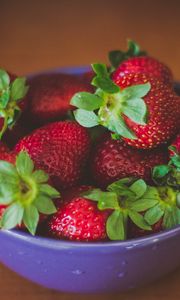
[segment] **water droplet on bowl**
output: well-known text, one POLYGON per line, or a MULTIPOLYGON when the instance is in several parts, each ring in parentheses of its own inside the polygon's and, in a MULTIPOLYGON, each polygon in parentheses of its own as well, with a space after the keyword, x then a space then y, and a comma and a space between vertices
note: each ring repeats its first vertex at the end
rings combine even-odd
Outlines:
POLYGON ((118 273, 118 278, 122 278, 126 276, 125 275, 126 273, 122 271, 118 273))
POLYGON ((121 264, 123 266, 125 266, 129 263, 125 260, 123 260, 121 264))
POLYGON ((25 253, 22 251, 18 251, 19 256, 20 255, 24 255, 25 253))
POLYGON ((76 275, 81 275, 85 273, 86 272, 78 269, 75 270, 73 270, 72 273, 76 275))
POLYGON ((37 264, 40 265, 42 264, 42 261, 41 260, 37 260, 37 264))

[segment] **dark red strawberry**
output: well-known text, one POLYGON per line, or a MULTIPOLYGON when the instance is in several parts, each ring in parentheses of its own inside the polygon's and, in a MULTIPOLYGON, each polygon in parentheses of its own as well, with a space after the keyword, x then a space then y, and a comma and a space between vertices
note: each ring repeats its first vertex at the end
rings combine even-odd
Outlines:
POLYGON ((1 183, 0 188, 1 194, 0 217, 1 227, 4 229, 11 229, 16 227, 23 229, 27 228, 31 234, 35 234, 38 225, 43 222, 48 217, 46 216, 56 212, 56 208, 52 200, 60 197, 60 193, 49 184, 49 177, 43 170, 34 170, 34 165, 27 153, 22 151, 16 156, 12 153, 0 153, 0 179, 1 183))
POLYGON ((142 178, 148 182, 152 182, 151 177, 151 171, 153 167, 159 164, 166 164, 168 161, 168 153, 167 149, 161 147, 156 149, 150 150, 141 150, 133 148, 127 145, 124 141, 120 140, 113 140, 109 133, 99 142, 94 150, 91 158, 90 165, 91 173, 95 183, 99 186, 104 187, 116 180, 120 179, 124 177, 129 177, 142 178))
POLYGON ((36 130, 30 135, 25 137, 16 145, 15 150, 18 152, 22 150, 26 150, 29 154, 33 160, 37 168, 41 168, 49 174, 52 181, 58 189, 64 189, 78 184, 84 178, 85 174, 85 166, 86 166, 90 149, 90 138, 88 133, 86 129, 82 127, 77 123, 68 121, 62 122, 55 122, 43 127, 36 130))
POLYGON ((171 70, 165 65, 157 60, 149 56, 140 56, 138 57, 132 57, 126 60, 113 72, 112 77, 112 78, 114 82, 118 82, 123 77, 126 75, 131 74, 145 74, 163 82, 165 84, 172 86, 173 84, 173 78, 171 70))
POLYGON ((70 100, 75 93, 79 91, 92 91, 92 88, 90 84, 84 81, 81 81, 80 77, 74 75, 64 74, 49 74, 47 75, 39 75, 29 80, 30 89, 27 95, 27 102, 29 103, 29 107, 27 116, 32 124, 32 122, 36 125, 41 125, 46 124, 53 121, 61 120, 66 117, 68 110, 74 108, 70 104, 70 100))
POLYGON ((130 220, 129 219, 128 230, 128 238, 135 238, 142 237, 155 233, 157 233, 164 230, 162 225, 163 221, 162 217, 159 221, 158 221, 153 225, 152 226, 152 231, 145 230, 140 228, 136 225, 130 220))
POLYGON ((26 103, 23 99, 25 96, 27 92, 28 88, 26 85, 26 80, 24 77, 20 78, 14 76, 16 75, 9 74, 5 71, 1 69, 0 70, 0 115, 1 113, 0 122, 0 140, 7 129, 12 129, 15 124, 16 123, 20 116, 21 111, 25 110, 26 103))
POLYGON ((174 136, 179 129, 180 105, 180 97, 175 94, 174 90, 162 81, 158 80, 151 75, 140 73, 131 73, 119 78, 113 83, 110 78, 106 66, 102 64, 94 64, 93 68, 96 74, 93 83, 97 88, 96 94, 89 94, 79 93, 75 94, 71 100, 71 104, 78 108, 74 113, 76 119, 83 127, 93 127, 98 125, 102 125, 114 133, 113 137, 117 139, 121 137, 130 145, 134 147, 143 149, 154 148, 161 144, 166 143, 174 136))

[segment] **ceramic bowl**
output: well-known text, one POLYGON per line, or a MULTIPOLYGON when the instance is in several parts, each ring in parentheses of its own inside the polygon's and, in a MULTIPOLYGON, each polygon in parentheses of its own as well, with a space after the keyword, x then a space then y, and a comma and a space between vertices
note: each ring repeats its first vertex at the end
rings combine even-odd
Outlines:
MULTIPOLYGON (((180 226, 176 228, 146 237, 119 242, 110 242, 88 243, 55 240, 42 237, 33 237, 28 234, 16 230, 8 231, 0 231, 0 261, 12 270, 24 277, 38 284, 48 288, 66 292, 91 293, 117 292, 135 288, 153 281, 176 269, 180 266, 180 226)), ((80 74, 88 70, 85 66, 76 68, 63 68, 53 70, 54 73, 61 72, 80 74)), ((51 69, 50 71, 45 73, 52 73, 51 69)))

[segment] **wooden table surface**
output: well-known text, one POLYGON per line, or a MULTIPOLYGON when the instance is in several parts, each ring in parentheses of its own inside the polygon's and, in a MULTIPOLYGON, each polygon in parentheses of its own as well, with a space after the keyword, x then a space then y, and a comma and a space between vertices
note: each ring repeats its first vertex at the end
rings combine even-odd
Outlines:
MULTIPOLYGON (((106 0, 99 1, 71 0, 30 0, 0 0, 0 66, 21 75, 30 72, 59 66, 70 65, 88 64, 92 62, 107 62, 107 52, 111 49, 125 48, 125 39, 130 38, 136 40, 152 55, 167 63, 172 69, 176 79, 180 78, 180 1, 176 0, 166 1, 162 0, 154 1, 141 0, 137 1, 129 0, 124 1, 106 0)), ((0 265, 0 300, 7 300, 11 299, 16 300, 51 300, 60 299, 64 300, 75 299, 106 299, 141 300, 178 300, 180 296, 180 269, 157 282, 141 289, 124 294, 110 295, 80 295, 60 293, 44 289, 21 278, 17 275, 0 265)))

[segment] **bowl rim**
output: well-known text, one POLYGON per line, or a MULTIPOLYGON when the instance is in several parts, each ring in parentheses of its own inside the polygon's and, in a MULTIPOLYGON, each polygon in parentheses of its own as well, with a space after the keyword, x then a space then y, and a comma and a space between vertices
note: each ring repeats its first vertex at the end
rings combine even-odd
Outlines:
MULTIPOLYGON (((95 249, 101 247, 109 248, 113 247, 118 248, 120 247, 127 248, 133 245, 135 246, 142 245, 146 245, 150 243, 153 243, 173 237, 180 233, 180 225, 177 225, 176 227, 156 233, 153 233, 148 236, 145 236, 137 238, 130 239, 123 241, 109 241, 87 242, 82 242, 66 240, 55 239, 42 236, 32 236, 28 233, 16 229, 12 230, 0 230, 0 236, 3 235, 8 236, 12 238, 17 238, 20 240, 43 247, 50 248, 60 249, 61 248, 91 248, 95 249)), ((28 78, 32 78, 41 74, 62 73, 80 75, 86 72, 91 71, 91 66, 86 65, 76 66, 68 66, 52 68, 40 71, 30 73, 25 75, 28 78)), ((180 83, 176 81, 175 85, 180 86, 180 83)))
POLYGON ((56 249, 80 248, 85 249, 94 248, 92 249, 101 248, 125 248, 129 249, 136 246, 140 246, 157 243, 163 240, 168 240, 166 239, 172 238, 180 234, 180 225, 178 225, 171 229, 162 231, 157 233, 153 233, 150 235, 137 238, 130 239, 123 241, 106 241, 88 242, 84 241, 84 242, 66 240, 54 239, 49 237, 39 236, 32 236, 27 232, 23 232, 17 229, 11 230, 0 230, 0 238, 1 235, 16 239, 36 245, 42 247, 56 249))

